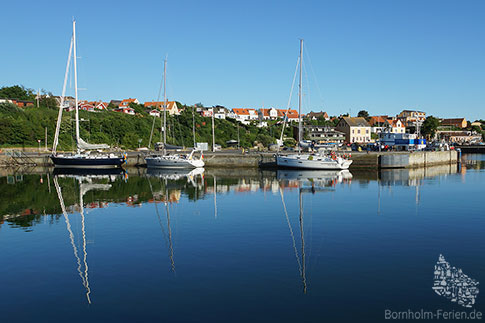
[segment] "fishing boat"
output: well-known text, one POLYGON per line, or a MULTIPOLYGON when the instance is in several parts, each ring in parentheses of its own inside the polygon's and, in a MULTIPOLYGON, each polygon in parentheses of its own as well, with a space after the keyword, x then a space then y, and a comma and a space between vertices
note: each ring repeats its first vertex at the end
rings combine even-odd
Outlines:
MULTIPOLYGON (((352 162, 349 155, 339 155, 334 152, 330 154, 322 153, 315 153, 301 154, 301 142, 303 137, 301 113, 302 97, 302 71, 303 49, 303 41, 301 38, 300 43, 299 68, 299 112, 298 110, 299 118, 299 127, 298 138, 299 142, 298 147, 298 153, 294 154, 284 155, 280 154, 278 145, 278 152, 276 155, 276 162, 278 167, 305 169, 332 170, 343 170, 348 169, 352 162)), ((285 118, 280 140, 280 143, 283 142, 283 135, 286 123, 286 118, 285 118)))
POLYGON ((77 67, 76 44, 76 23, 73 19, 73 31, 70 46, 64 81, 56 128, 52 152, 51 159, 55 166, 61 168, 98 168, 102 169, 109 168, 120 168, 126 161, 126 154, 103 153, 102 150, 110 147, 105 144, 91 144, 85 141, 80 137, 79 124, 78 90, 77 83, 77 67), (57 148, 59 141, 59 135, 63 111, 65 107, 64 104, 67 80, 71 61, 71 57, 73 57, 74 80, 75 92, 75 120, 76 142, 77 149, 75 153, 65 154, 57 153, 57 148))
MULTIPOLYGON (((153 154, 145 158, 146 163, 148 168, 195 168, 204 167, 203 155, 202 150, 200 158, 198 158, 194 155, 197 150, 195 148, 188 154, 167 154, 166 129, 166 109, 167 105, 166 86, 166 71, 167 61, 165 58, 164 63, 164 69, 163 78, 164 90, 163 113, 163 124, 161 127, 161 131, 163 131, 163 135, 162 154, 153 154)), ((152 133, 153 131, 153 125, 152 127, 152 133)))

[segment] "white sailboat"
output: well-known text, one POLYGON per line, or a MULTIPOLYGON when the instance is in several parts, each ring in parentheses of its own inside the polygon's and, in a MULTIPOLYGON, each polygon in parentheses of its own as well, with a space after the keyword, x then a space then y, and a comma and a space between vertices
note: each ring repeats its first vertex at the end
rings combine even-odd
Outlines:
POLYGON ((183 154, 181 155, 175 154, 171 155, 167 154, 166 149, 167 145, 166 140, 166 109, 167 105, 166 86, 166 69, 167 61, 165 58, 164 63, 164 73, 163 77, 164 89, 163 117, 163 147, 161 155, 152 155, 145 158, 146 163, 148 168, 195 168, 204 167, 205 164, 203 160, 202 150, 201 153, 201 157, 199 158, 195 157, 194 155, 196 151, 195 148, 187 155, 183 154))
POLYGON ((57 122, 53 146, 52 153, 50 157, 56 167, 69 168, 115 168, 120 167, 126 160, 126 154, 121 155, 102 153, 90 154, 92 150, 108 149, 110 147, 105 144, 89 144, 80 137, 79 124, 78 94, 77 79, 76 32, 76 23, 73 19, 73 32, 71 40, 62 93, 57 122), (57 148, 59 141, 59 136, 63 110, 64 110, 64 103, 66 87, 71 58, 73 56, 75 92, 75 121, 76 139, 77 151, 73 154, 61 154, 57 153, 57 148))
MULTIPOLYGON (((305 169, 334 170, 343 170, 348 169, 352 162, 350 159, 338 155, 334 153, 330 155, 316 153, 318 154, 302 154, 301 151, 300 142, 298 145, 298 154, 282 155, 278 152, 276 155, 276 160, 277 166, 282 167, 305 169)), ((299 133, 298 137, 299 143, 303 138, 302 123, 301 116, 302 94, 302 71, 303 49, 303 41, 301 38, 300 43, 299 72, 299 133)), ((284 123, 280 141, 281 143, 286 122, 286 118, 284 123)))

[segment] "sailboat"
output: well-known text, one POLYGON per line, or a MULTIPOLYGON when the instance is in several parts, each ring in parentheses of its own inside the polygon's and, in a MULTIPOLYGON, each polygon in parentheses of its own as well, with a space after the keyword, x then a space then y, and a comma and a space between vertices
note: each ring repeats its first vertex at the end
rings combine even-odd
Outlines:
MULTIPOLYGON (((279 148, 276 157, 277 166, 282 167, 305 169, 334 170, 343 170, 348 169, 352 162, 352 160, 333 153, 329 155, 321 154, 302 154, 300 142, 302 141, 303 137, 301 113, 302 97, 302 71, 303 49, 303 41, 301 38, 300 43, 299 70, 299 126, 298 139, 299 141, 297 154, 283 155, 279 154, 279 148)), ((286 123, 286 118, 283 127, 280 141, 281 143, 286 123)))
POLYGON ((167 61, 165 58, 164 63, 164 73, 163 77, 164 91, 163 116, 163 125, 160 130, 163 131, 163 147, 161 155, 151 155, 146 157, 145 159, 148 168, 195 168, 204 167, 205 163, 204 164, 202 152, 200 158, 195 157, 194 155, 197 150, 195 148, 187 155, 171 155, 167 154, 166 150, 167 146, 166 137, 166 109, 167 105, 166 86, 166 71, 167 61))
POLYGON ((112 153, 108 154, 102 153, 91 154, 91 150, 109 149, 109 146, 105 144, 89 144, 80 137, 79 124, 78 92, 77 81, 77 67, 76 44, 76 21, 73 19, 73 32, 71 40, 63 87, 57 122, 53 146, 52 153, 50 157, 56 167, 69 168, 117 168, 126 162, 126 154, 117 155, 112 153), (59 141, 59 136, 63 110, 64 110, 64 101, 68 74, 72 56, 73 56, 75 92, 75 121, 76 139, 77 151, 73 154, 61 154, 57 153, 57 148, 59 141))

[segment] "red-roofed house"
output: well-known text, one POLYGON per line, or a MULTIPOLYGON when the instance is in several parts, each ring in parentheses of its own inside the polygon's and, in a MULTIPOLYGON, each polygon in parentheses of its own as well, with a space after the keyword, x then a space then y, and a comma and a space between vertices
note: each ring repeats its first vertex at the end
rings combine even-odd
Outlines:
POLYGON ((258 113, 260 121, 261 120, 276 120, 278 117, 278 110, 274 108, 266 108, 268 109, 261 108, 263 109, 259 109, 258 113))
POLYGON ((78 102, 78 106, 79 110, 87 111, 92 112, 94 112, 95 107, 94 106, 92 103, 84 100, 78 102))
POLYGON ((235 108, 231 110, 235 113, 236 117, 236 120, 241 122, 243 123, 247 123, 252 120, 257 120, 258 118, 258 114, 256 110, 255 109, 247 108, 235 108))
POLYGON ((392 133, 405 133, 405 129, 404 125, 401 120, 397 119, 391 120, 393 119, 388 119, 387 121, 386 119, 385 125, 386 131, 392 133))
POLYGON ((133 108, 127 107, 121 108, 123 107, 120 107, 115 109, 112 111, 119 112, 120 112, 131 115, 135 115, 135 110, 133 108))
POLYGON ((136 99, 128 98, 130 99, 126 99, 122 100, 119 106, 119 108, 124 108, 128 107, 130 103, 134 103, 139 104, 139 101, 135 98, 136 99))
POLYGON ((297 111, 293 109, 285 110, 287 109, 278 109, 278 117, 283 118, 286 116, 287 116, 287 121, 291 122, 292 121, 297 121, 299 120, 299 116, 297 111))
POLYGON ((151 110, 148 111, 148 112, 150 116, 159 117, 160 117, 161 114, 159 110, 155 109, 151 110))
MULTIPOLYGON (((166 111, 171 115, 178 115, 181 113, 180 112, 175 101, 167 101, 166 111)), ((164 102, 162 101, 153 101, 151 102, 145 102, 144 104, 145 108, 149 108, 149 107, 158 109, 163 112, 164 106, 164 102)))
POLYGON ((387 115, 382 115, 384 116, 371 116, 369 119, 369 124, 373 127, 380 127, 384 126, 386 122, 389 118, 387 115))
POLYGON ((314 112, 312 111, 306 115, 306 119, 307 118, 311 120, 316 120, 321 117, 328 121, 330 119, 327 113, 323 111, 318 112, 314 112))

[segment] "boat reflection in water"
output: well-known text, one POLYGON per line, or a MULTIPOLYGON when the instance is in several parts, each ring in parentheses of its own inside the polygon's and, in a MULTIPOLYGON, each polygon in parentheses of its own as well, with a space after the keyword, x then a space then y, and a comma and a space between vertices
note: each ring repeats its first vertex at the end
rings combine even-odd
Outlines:
POLYGON ((314 193, 320 192, 333 191, 334 184, 346 182, 351 183, 352 175, 348 170, 332 171, 310 170, 278 170, 277 175, 277 179, 279 182, 279 192, 282 204, 286 222, 287 223, 298 268, 302 283, 303 294, 307 294, 306 260, 305 245, 304 217, 303 202, 303 193, 314 193), (291 224, 290 218, 284 196, 284 187, 298 187, 298 221, 299 219, 300 253, 297 247, 297 240, 295 237, 295 232, 291 224), (306 187, 306 183, 310 183, 310 188, 306 187))
POLYGON ((91 304, 91 288, 89 284, 87 253, 87 244, 84 205, 84 195, 91 190, 108 191, 113 186, 110 184, 95 183, 96 180, 107 179, 114 181, 117 176, 121 176, 126 179, 126 172, 115 169, 111 170, 92 169, 88 170, 60 169, 56 169, 53 180, 56 190, 72 248, 77 265, 77 270, 83 285, 86 291, 86 297, 89 304, 91 304), (59 178, 73 178, 78 182, 79 190, 79 210, 81 221, 81 240, 80 245, 75 242, 75 238, 67 210, 65 205, 61 187, 59 183, 59 178), (79 255, 81 249, 82 255, 79 255))

